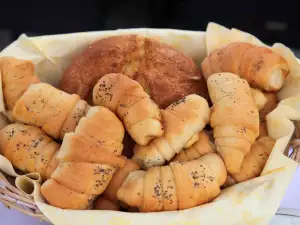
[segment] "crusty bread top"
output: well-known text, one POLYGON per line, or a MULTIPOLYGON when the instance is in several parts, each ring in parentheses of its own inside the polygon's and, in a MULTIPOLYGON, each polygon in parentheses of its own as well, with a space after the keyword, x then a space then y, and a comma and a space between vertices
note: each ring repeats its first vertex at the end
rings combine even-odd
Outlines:
POLYGON ((69 93, 75 93, 81 96, 81 98, 86 99, 91 90, 98 80, 104 75, 110 73, 122 73, 139 82, 145 90, 158 105, 163 108, 189 94, 195 93, 199 94, 208 99, 208 95, 206 85, 200 71, 192 60, 181 52, 167 45, 146 37, 135 35, 123 35, 105 38, 97 41, 89 46, 81 53, 75 56, 71 64, 64 73, 59 88, 69 93))

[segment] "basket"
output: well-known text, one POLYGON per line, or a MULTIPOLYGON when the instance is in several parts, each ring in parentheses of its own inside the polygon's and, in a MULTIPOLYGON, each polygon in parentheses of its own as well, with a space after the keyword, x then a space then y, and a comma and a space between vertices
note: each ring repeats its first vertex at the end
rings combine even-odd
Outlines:
POLYGON ((48 222, 50 222, 41 212, 38 208, 34 201, 33 197, 19 190, 15 185, 15 178, 5 174, 4 172, 0 172, 0 200, 4 205, 6 207, 9 209, 14 209, 19 211, 27 215, 38 218, 39 219, 48 222))
MULTIPOLYGON (((36 71, 41 80, 45 80, 56 87, 59 78, 54 79, 53 76, 62 72, 70 61, 72 55, 80 51, 85 48, 87 44, 98 38, 122 34, 135 33, 159 39, 182 51, 186 54, 193 58, 198 66, 206 55, 205 44, 204 32, 184 31, 164 29, 124 29, 126 30, 95 32, 48 36, 33 38, 29 38, 22 34, 9 50, 5 49, 1 54, 13 56, 20 55, 25 59, 32 59, 37 66, 36 71), (26 46, 26 51, 19 46, 26 46), (36 41, 34 45, 32 41, 36 41), (44 71, 48 72, 46 75, 44 71)), ((19 190, 16 186, 16 179, 3 171, 0 171, 0 201, 9 208, 13 208, 26 214, 48 222, 60 224, 72 223, 77 224, 116 224, 131 225, 144 223, 147 224, 166 224, 170 225, 191 224, 201 224, 198 221, 200 215, 211 213, 210 216, 200 218, 204 224, 212 224, 207 222, 207 217, 215 221, 221 219, 208 207, 201 208, 196 207, 190 210, 182 210, 178 212, 165 212, 162 214, 123 213, 110 211, 98 212, 92 209, 90 213, 92 222, 88 222, 85 212, 71 212, 67 210, 59 210, 55 207, 51 207, 39 201, 34 202, 33 193, 27 194, 19 190), (102 218, 96 218, 95 214, 101 214, 102 218)), ((297 121, 294 122, 296 128, 291 139, 292 131, 288 133, 273 133, 280 140, 277 146, 284 145, 281 150, 286 146, 284 156, 281 162, 283 166, 287 161, 292 164, 284 183, 284 187, 279 187, 275 184, 277 192, 266 196, 260 195, 254 203, 259 203, 264 197, 273 200, 266 203, 271 208, 269 212, 260 213, 260 208, 257 208, 253 219, 246 209, 255 209, 256 205, 247 202, 245 206, 239 207, 235 213, 239 216, 238 220, 243 222, 248 220, 257 221, 248 224, 260 224, 274 215, 274 213, 278 207, 277 203, 283 195, 286 189, 285 185, 290 181, 295 164, 291 159, 300 163, 300 123, 297 121), (291 143, 286 145, 289 138, 291 143), (261 218, 256 218, 257 214, 261 218), (274 200, 276 204, 271 203, 274 200)), ((224 195, 219 198, 215 205, 220 208, 220 206, 224 207, 222 214, 223 215, 224 224, 230 224, 231 218, 229 214, 231 209, 228 205, 226 198, 232 197, 226 188, 224 195)), ((279 174, 280 178, 284 178, 286 171, 275 168, 274 163, 270 163, 263 175, 273 177, 271 183, 266 184, 263 188, 272 188, 272 183, 275 179, 274 176, 279 174), (278 174, 270 174, 274 169, 278 174)), ((244 189, 243 183, 233 186, 229 189, 236 189, 243 198, 247 201, 250 194, 240 192, 244 189)), ((259 177, 256 181, 245 185, 246 191, 251 192, 255 185, 263 184, 263 177, 259 177)), ((290 119, 290 114, 285 116, 286 132, 290 127, 290 119)), ((299 117, 293 120, 300 120, 300 109, 297 109, 299 117)), ((278 114, 274 114, 272 119, 278 119, 278 114)), ((279 152, 277 150, 272 157, 278 156, 279 152)), ((247 223, 234 223, 232 224, 245 224, 247 223)), ((36 183, 39 184, 38 178, 36 183)))

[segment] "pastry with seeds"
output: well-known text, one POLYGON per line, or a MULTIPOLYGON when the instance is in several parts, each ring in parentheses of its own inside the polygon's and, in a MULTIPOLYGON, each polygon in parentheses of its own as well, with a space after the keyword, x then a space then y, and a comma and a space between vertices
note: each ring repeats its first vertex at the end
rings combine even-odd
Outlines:
POLYGON ((186 209, 210 202, 220 194, 220 188, 225 182, 227 175, 226 169, 223 160, 217 154, 211 153, 198 158, 199 159, 181 163, 177 162, 173 162, 167 166, 155 167, 151 168, 146 171, 139 170, 130 173, 118 191, 117 195, 120 200, 133 207, 137 207, 142 212, 166 211, 186 209))
POLYGON ((171 161, 173 162, 176 161, 180 162, 189 161, 196 159, 206 154, 213 153, 215 152, 214 146, 212 142, 210 141, 209 136, 204 132, 206 131, 202 131, 196 134, 197 137, 196 142, 195 142, 191 145, 184 146, 184 149, 174 156, 171 161))
POLYGON ((31 84, 26 91, 16 103, 13 109, 13 118, 18 121, 27 124, 34 125, 40 128, 50 136, 55 139, 63 139, 65 133, 74 131, 79 121, 86 113, 89 105, 84 101, 80 99, 78 95, 70 95, 46 83, 31 84))
POLYGON ((122 120, 127 131, 136 142, 141 145, 147 145, 153 138, 162 136, 164 131, 161 121, 162 120, 159 107, 151 100, 150 96, 146 93, 141 85, 137 82, 122 74, 107 74, 98 81, 93 90, 93 100, 94 104, 106 107, 113 111, 122 120))
POLYGON ((63 142, 57 157, 59 161, 59 165, 48 180, 42 185, 41 192, 44 197, 51 205, 64 209, 87 209, 96 197, 104 192, 118 167, 124 167, 127 159, 121 156, 123 147, 122 143, 124 135, 124 128, 122 122, 108 108, 97 106, 99 107, 91 107, 86 116, 80 119, 80 121, 74 132, 68 133, 64 136, 63 142))
POLYGON ((11 57, 0 57, 0 71, 2 82, 3 98, 4 96, 5 107, 7 111, 11 111, 19 98, 21 97, 31 84, 39 83, 40 82, 39 78, 35 74, 35 68, 33 62, 29 60, 23 60, 11 57))
POLYGON ((266 136, 256 140, 254 144, 252 146, 250 152, 246 155, 242 164, 241 169, 239 173, 231 174, 232 178, 237 182, 241 182, 258 177, 261 173, 272 151, 275 144, 275 140, 267 136, 266 136))
POLYGON ((161 166, 167 161, 171 160, 175 154, 179 153, 187 142, 196 134, 202 130, 208 124, 210 117, 210 111, 207 100, 197 95, 189 95, 168 106, 165 110, 161 110, 162 118, 164 129, 164 133, 162 137, 158 137, 154 139, 146 146, 136 145, 134 149, 134 154, 132 159, 138 163, 143 168, 149 168, 155 166, 161 166))
POLYGON ((209 93, 213 104, 210 124, 213 129, 216 148, 217 152, 221 155, 225 163, 228 172, 232 174, 240 172, 241 166, 245 156, 250 150, 251 146, 259 135, 259 115, 258 110, 253 100, 248 82, 237 75, 230 73, 218 73, 210 76, 207 81, 209 93))
POLYGON ((259 88, 264 91, 271 92, 279 91, 282 87, 289 71, 288 65, 285 59, 267 47, 261 47, 249 43, 239 42, 234 42, 212 52, 204 59, 201 66, 203 74, 206 80, 211 75, 215 73, 228 72, 236 74, 248 81, 250 86, 255 88, 259 88))
POLYGON ((58 164, 58 161, 56 157, 58 151, 60 147, 60 145, 47 136, 42 130, 36 127, 17 123, 16 123, 5 126, 0 132, 0 153, 10 161, 14 167, 22 171, 27 173, 36 172, 40 174, 43 180, 49 179, 52 173, 56 168, 58 164))
POLYGON ((132 160, 131 159, 127 159, 125 165, 117 170, 109 183, 108 187, 106 189, 103 193, 101 197, 96 200, 95 205, 96 209, 104 209, 108 207, 115 209, 120 209, 120 206, 119 201, 117 197, 117 192, 119 188, 120 188, 124 181, 127 177, 130 172, 136 171, 140 169, 139 165, 132 160))

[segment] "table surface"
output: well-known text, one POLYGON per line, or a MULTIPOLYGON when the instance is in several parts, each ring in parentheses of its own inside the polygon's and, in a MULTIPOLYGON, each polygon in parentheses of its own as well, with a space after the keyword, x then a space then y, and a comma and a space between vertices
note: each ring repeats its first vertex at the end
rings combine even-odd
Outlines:
MULTIPOLYGON (((23 214, 13 209, 9 210, 0 203, 0 225, 17 225, 15 224, 24 225, 49 225, 48 223, 39 221, 39 220, 23 214)), ((280 208, 298 209, 300 213, 300 194, 298 194, 300 190, 300 169, 298 168, 293 180, 290 185, 283 200, 282 200, 280 208)), ((300 224, 300 217, 285 216, 281 215, 276 215, 269 224, 272 225, 282 225, 280 224, 289 225, 300 224)))

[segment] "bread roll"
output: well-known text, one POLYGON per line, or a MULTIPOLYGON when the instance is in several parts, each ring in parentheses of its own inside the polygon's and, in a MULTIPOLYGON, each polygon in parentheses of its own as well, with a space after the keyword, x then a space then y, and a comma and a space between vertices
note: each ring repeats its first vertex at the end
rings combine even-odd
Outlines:
POLYGON ((252 145, 259 134, 259 117, 258 110, 251 95, 250 88, 247 81, 232 73, 221 73, 217 74, 214 74, 209 77, 207 81, 210 96, 213 103, 212 113, 210 123, 214 130, 215 143, 217 152, 221 155, 225 163, 227 169, 229 173, 239 173, 245 155, 249 152, 252 145))
POLYGON ((242 164, 241 169, 239 173, 233 174, 231 176, 237 183, 252 179, 259 176, 264 168, 267 161, 270 155, 275 144, 275 141, 271 138, 267 136, 257 139, 257 140, 252 146, 250 152, 246 155, 242 164))
POLYGON ((234 73, 247 80, 250 86, 256 88, 269 92, 277 91, 281 89, 288 74, 289 68, 285 59, 278 54, 274 52, 269 48, 257 46, 249 43, 235 42, 236 43, 231 43, 222 48, 214 50, 204 59, 201 66, 203 74, 206 79, 211 75, 215 73, 226 72, 234 73))
POLYGON ((198 138, 198 140, 188 148, 185 148, 172 158, 172 162, 176 161, 180 162, 189 161, 196 159, 206 154, 212 153, 215 152, 214 147, 210 140, 208 135, 203 131, 202 131, 197 134, 198 138))
POLYGON ((164 136, 153 139, 147 146, 136 145, 134 149, 134 154, 132 159, 138 163, 142 168, 146 168, 163 165, 166 161, 170 161, 176 153, 180 152, 187 141, 194 135, 202 130, 209 121, 210 117, 210 110, 207 101, 203 98, 197 95, 190 95, 172 104, 164 110, 161 110, 163 120, 164 130, 164 136))
POLYGON ((130 173, 134 171, 136 171, 140 169, 139 165, 134 162, 133 160, 127 158, 126 163, 123 167, 118 168, 118 169, 111 180, 106 190, 104 191, 103 196, 104 196, 109 200, 115 203, 117 203, 118 199, 117 196, 117 192, 128 175, 130 173))
POLYGON ((70 95, 57 89, 49 84, 43 83, 31 85, 23 95, 16 103, 13 109, 13 118, 17 121, 39 127, 48 135, 55 139, 61 139, 64 137, 65 133, 74 131, 80 118, 85 115, 87 108, 87 103, 80 99, 78 95, 70 95))
POLYGON ((54 169, 53 167, 57 166, 58 162, 55 154, 60 149, 60 145, 55 142, 50 138, 40 129, 36 127, 17 123, 5 126, 0 132, 0 153, 10 161, 14 167, 18 169, 28 173, 32 172, 36 172, 40 174, 43 180, 50 178, 51 173, 54 169))
POLYGON ((27 60, 23 60, 11 57, 0 57, 0 72, 2 79, 2 87, 5 106, 8 111, 12 110, 18 99, 21 97, 31 84, 39 83, 40 82, 39 78, 35 74, 35 70, 34 65, 31 61, 27 60))
POLYGON ((53 173, 50 180, 46 181, 41 188, 41 192, 44 197, 51 205, 64 209, 87 209, 91 201, 104 192, 113 176, 118 166, 125 167, 126 160, 120 156, 122 152, 122 143, 124 135, 124 128, 120 120, 108 109, 104 107, 91 107, 85 117, 81 118, 75 132, 65 134, 61 148, 57 157, 59 160, 59 165, 53 173), (56 196, 52 192, 57 192, 56 196))
POLYGON ((199 159, 181 163, 175 162, 170 163, 168 166, 156 167, 151 168, 146 171, 135 171, 130 173, 118 191, 117 195, 119 199, 130 206, 137 207, 143 212, 167 211, 174 210, 180 210, 194 207, 211 201, 220 194, 220 187, 225 182, 227 175, 226 169, 222 160, 217 154, 212 153, 201 157, 199 159))
POLYGON ((199 94, 208 100, 208 95, 206 85, 199 70, 191 58, 187 57, 181 52, 165 44, 146 37, 135 35, 120 35, 118 36, 108 37, 94 42, 81 52, 75 56, 69 67, 67 68, 62 77, 59 88, 71 94, 78 94, 82 99, 86 99, 91 90, 100 78, 105 75, 111 73, 120 73, 124 74, 140 83, 145 90, 160 108, 164 108, 185 96, 194 93, 199 94))
POLYGON ((93 90, 93 101, 96 105, 100 105, 108 108, 118 115, 118 116, 123 122, 127 131, 136 142, 141 145, 147 145, 153 138, 163 136, 163 128, 161 122, 162 118, 161 117, 160 110, 156 104, 150 99, 149 95, 145 92, 140 84, 124 75, 120 74, 107 74, 98 81, 93 90))

